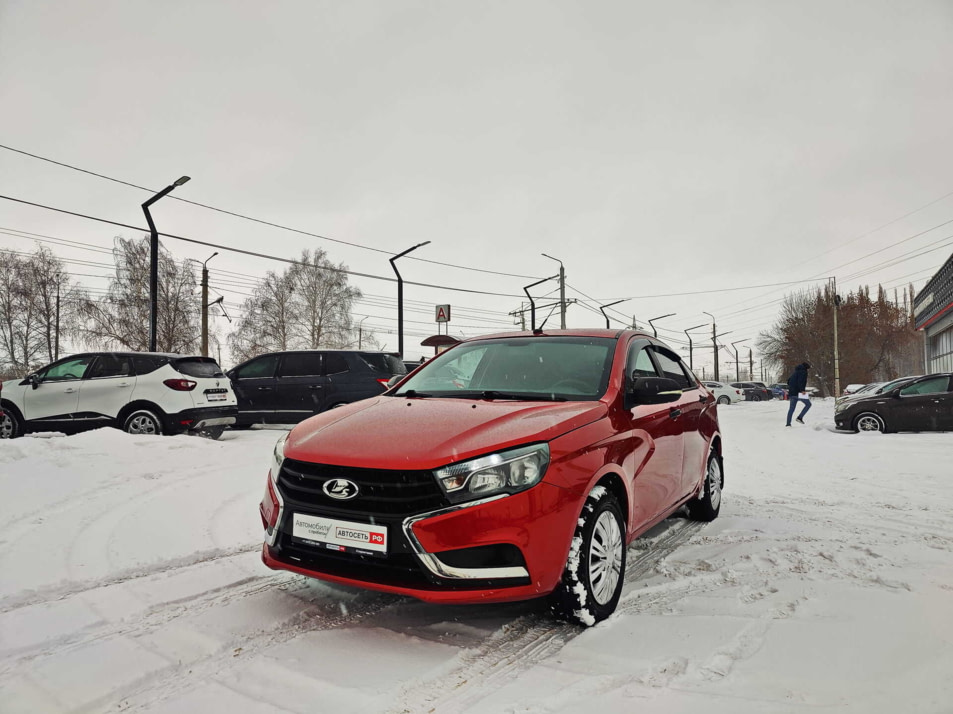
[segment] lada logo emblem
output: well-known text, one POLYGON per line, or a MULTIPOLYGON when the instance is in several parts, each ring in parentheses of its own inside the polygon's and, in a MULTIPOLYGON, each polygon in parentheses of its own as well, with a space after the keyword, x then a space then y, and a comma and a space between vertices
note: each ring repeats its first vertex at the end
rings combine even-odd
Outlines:
POLYGON ((326 481, 323 486, 323 490, 326 495, 334 499, 341 500, 348 500, 357 496, 359 490, 357 484, 349 480, 338 478, 326 481))

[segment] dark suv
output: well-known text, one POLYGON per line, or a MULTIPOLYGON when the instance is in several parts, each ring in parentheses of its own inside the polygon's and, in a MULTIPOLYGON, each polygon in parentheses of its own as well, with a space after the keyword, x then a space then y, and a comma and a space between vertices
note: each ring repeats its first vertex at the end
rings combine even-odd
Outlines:
POLYGON ((353 350, 308 350, 268 353, 248 360, 227 372, 238 400, 239 414, 235 428, 246 428, 256 423, 295 423, 326 410, 381 394, 392 376, 407 374, 407 368, 396 353, 353 350))

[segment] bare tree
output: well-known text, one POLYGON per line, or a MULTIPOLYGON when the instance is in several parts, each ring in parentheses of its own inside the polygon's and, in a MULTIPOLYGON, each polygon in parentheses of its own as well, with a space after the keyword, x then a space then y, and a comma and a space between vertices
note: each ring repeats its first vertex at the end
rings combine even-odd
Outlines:
MULTIPOLYGON (((138 240, 116 237, 114 251, 115 277, 111 280, 107 295, 97 300, 86 300, 83 305, 83 315, 86 321, 81 333, 88 344, 101 349, 121 348, 138 351, 148 350, 149 344, 150 306, 149 274, 150 270, 150 243, 148 237, 138 240)), ((200 337, 200 298, 196 293, 196 283, 194 275, 186 262, 176 263, 169 252, 160 245, 158 277, 158 304, 156 346, 159 351, 178 353, 194 353, 198 348, 200 337)))
POLYGON ((86 296, 66 272, 61 261, 49 249, 39 248, 32 255, 22 256, 12 251, 0 251, 0 370, 15 374, 24 374, 43 363, 53 361, 63 339, 71 335, 76 325, 80 303, 86 296))
POLYGON ((293 349, 337 348, 349 346, 352 337, 351 310, 354 301, 362 296, 359 290, 348 285, 344 266, 332 265, 322 250, 310 251, 304 250, 300 260, 280 274, 269 271, 242 306, 242 315, 235 330, 227 339, 230 351, 236 361, 242 361, 263 352, 293 349))

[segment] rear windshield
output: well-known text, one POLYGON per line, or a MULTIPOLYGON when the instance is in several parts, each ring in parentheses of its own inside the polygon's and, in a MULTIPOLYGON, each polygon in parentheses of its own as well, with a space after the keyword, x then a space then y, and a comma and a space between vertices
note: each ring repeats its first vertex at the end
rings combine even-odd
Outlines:
POLYGON ((402 375, 407 373, 407 368, 401 359, 394 355, 383 353, 359 353, 360 359, 364 361, 373 371, 389 375, 402 375))
POLYGON ((211 358, 206 358, 197 357, 175 360, 171 363, 177 371, 187 376, 200 378, 221 377, 225 376, 221 369, 215 360, 211 358))

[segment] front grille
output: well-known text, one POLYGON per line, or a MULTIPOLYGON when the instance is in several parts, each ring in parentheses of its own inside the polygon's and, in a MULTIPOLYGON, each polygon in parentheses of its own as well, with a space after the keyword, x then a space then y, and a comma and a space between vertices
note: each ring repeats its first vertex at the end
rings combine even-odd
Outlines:
POLYGON ((329 515, 358 515, 364 518, 379 516, 406 517, 445 507, 449 504, 431 472, 427 471, 368 469, 319 464, 286 459, 283 463, 278 478, 278 485, 283 497, 293 505, 317 508, 329 515), (358 496, 349 500, 340 500, 329 497, 323 490, 324 483, 332 479, 346 479, 358 485, 358 496))

